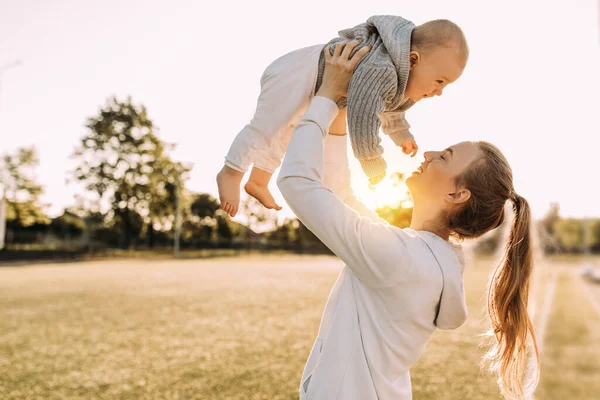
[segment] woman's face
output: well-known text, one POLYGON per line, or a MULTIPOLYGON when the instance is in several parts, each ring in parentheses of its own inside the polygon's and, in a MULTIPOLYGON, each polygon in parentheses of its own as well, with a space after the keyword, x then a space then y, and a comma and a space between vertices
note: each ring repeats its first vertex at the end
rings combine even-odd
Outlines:
POLYGON ((412 174, 405 182, 410 191, 415 204, 424 201, 433 201, 442 204, 446 201, 451 201, 453 195, 459 191, 455 183, 455 179, 463 173, 466 169, 481 153, 479 146, 473 142, 461 142, 441 151, 430 151, 424 153, 424 162, 412 174))

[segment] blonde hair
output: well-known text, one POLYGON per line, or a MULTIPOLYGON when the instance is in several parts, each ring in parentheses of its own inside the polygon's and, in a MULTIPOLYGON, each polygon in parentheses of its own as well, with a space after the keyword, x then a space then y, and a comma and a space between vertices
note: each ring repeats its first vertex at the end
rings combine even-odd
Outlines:
POLYGON ((477 142, 482 154, 456 179, 456 183, 470 190, 471 196, 468 201, 448 214, 446 222, 451 234, 459 239, 476 238, 499 226, 504 221, 504 206, 507 200, 512 202, 514 213, 514 219, 501 263, 497 267, 489 283, 487 301, 488 312, 491 322, 491 330, 487 334, 495 339, 495 343, 482 360, 488 363, 492 372, 496 374, 502 395, 508 398, 523 398, 525 391, 530 392, 536 387, 539 381, 539 354, 533 325, 527 310, 530 281, 533 267, 533 260, 530 228, 531 220, 529 202, 514 192, 512 171, 508 162, 498 148, 488 142, 477 142), (525 390, 522 384, 527 365, 527 340, 530 334, 537 363, 536 373, 525 390))
POLYGON ((451 21, 442 19, 427 22, 418 26, 413 30, 411 40, 411 50, 418 51, 425 54, 441 47, 446 48, 456 47, 462 60, 466 63, 469 56, 469 48, 464 34, 460 27, 451 21))

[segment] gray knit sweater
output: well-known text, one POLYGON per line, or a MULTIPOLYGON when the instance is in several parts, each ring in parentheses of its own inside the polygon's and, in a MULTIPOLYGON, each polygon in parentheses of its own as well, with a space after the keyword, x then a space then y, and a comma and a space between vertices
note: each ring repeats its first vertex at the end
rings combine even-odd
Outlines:
MULTIPOLYGON (((333 55, 336 43, 346 39, 358 39, 362 42, 355 48, 354 52, 369 44, 372 48, 357 66, 350 83, 347 98, 343 98, 338 104, 342 108, 348 106, 348 126, 354 155, 360 162, 362 167, 373 185, 384 179, 387 165, 382 155, 384 149, 380 144, 379 127, 399 146, 407 140, 413 137, 409 130, 410 126, 404 117, 404 112, 414 104, 411 100, 402 101, 409 74, 411 35, 415 25, 410 21, 398 16, 372 16, 364 23, 352 28, 340 31, 340 37, 331 40, 328 44, 332 44, 331 51, 333 55)), ((324 51, 320 55, 315 94, 321 85, 325 66, 324 51)))

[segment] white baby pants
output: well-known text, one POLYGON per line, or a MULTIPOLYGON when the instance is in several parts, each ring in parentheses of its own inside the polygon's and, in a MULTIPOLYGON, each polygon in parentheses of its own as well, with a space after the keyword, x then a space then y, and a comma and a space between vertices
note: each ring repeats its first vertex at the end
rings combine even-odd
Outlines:
POLYGON ((313 96, 318 72, 318 60, 324 45, 317 45, 296 50, 277 59, 267 67, 261 78, 261 89, 253 119, 236 136, 225 159, 225 165, 240 172, 246 172, 251 164, 260 169, 272 173, 278 168, 286 150, 296 123, 304 114, 313 96))

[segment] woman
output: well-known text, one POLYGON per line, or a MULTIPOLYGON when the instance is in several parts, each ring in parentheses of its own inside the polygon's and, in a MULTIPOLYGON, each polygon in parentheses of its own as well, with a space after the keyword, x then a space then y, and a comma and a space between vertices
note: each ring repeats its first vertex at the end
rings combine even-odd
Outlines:
POLYGON ((506 249, 506 255, 490 282, 488 308, 497 345, 487 354, 493 370, 498 373, 500 389, 506 397, 522 397, 524 390, 521 383, 526 365, 526 338, 531 335, 537 357, 534 331, 526 309, 532 264, 529 230, 530 214, 528 203, 514 191, 510 166, 496 147, 486 142, 462 142, 444 150, 425 153, 425 160, 406 182, 415 204, 410 229, 400 229, 389 225, 357 200, 351 190, 345 136, 326 135, 339 112, 336 103, 346 93, 352 72, 369 48, 361 49, 350 59, 355 42, 337 47, 332 57, 328 51, 323 83, 293 134, 278 180, 278 185, 286 200, 301 221, 346 263, 329 297, 316 340, 305 367, 300 387, 300 399, 361 399, 411 399, 410 368, 424 351, 426 343, 435 329, 456 329, 467 319, 462 276, 464 264, 461 248, 449 240, 476 238, 499 226, 503 222, 505 201, 511 201, 516 214, 506 249))

